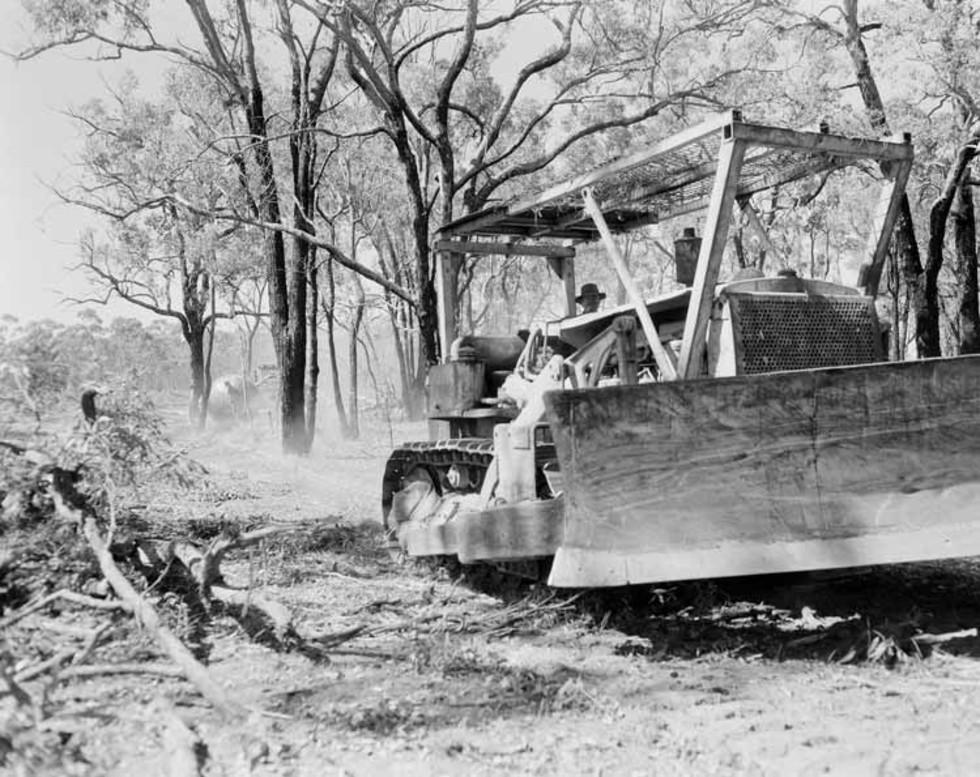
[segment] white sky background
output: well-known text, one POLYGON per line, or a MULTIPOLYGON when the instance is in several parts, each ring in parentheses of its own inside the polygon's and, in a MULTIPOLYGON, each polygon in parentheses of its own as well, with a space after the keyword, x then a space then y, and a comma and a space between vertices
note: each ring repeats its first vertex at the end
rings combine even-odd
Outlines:
POLYGON ((73 318, 78 309, 61 303, 61 292, 84 294, 87 287, 80 273, 70 273, 66 267, 76 261, 75 241, 86 216, 61 204, 44 183, 56 184, 68 164, 67 159, 77 142, 77 127, 59 111, 82 94, 91 96, 99 86, 97 67, 75 62, 58 53, 35 61, 17 64, 6 59, 0 60, 0 105, 4 106, 0 129, 0 301, 0 314, 12 314, 22 319, 52 317, 64 320, 73 318))
MULTIPOLYGON (((145 89, 148 73, 160 72, 160 59, 131 57, 121 62, 99 63, 85 60, 76 52, 53 50, 27 62, 16 62, 0 54, 0 316, 8 314, 23 320, 46 318, 72 322, 81 308, 64 300, 68 297, 89 297, 93 292, 83 272, 69 270, 78 262, 77 238, 87 225, 95 223, 92 214, 61 203, 50 188, 70 179, 70 161, 81 144, 80 128, 63 111, 105 94, 105 84, 115 84, 129 67, 138 73, 145 89)), ((0 0, 0 51, 13 51, 31 38, 20 0, 0 0)), ((147 318, 139 309, 118 301, 97 311, 105 317, 121 315, 147 318)))

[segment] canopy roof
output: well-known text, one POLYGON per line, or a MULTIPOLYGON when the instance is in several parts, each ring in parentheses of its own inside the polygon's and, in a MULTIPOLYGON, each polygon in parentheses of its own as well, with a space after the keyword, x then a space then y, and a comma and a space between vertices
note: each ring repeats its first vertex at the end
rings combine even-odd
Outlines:
POLYGON ((587 241, 598 239, 598 231, 583 207, 582 191, 591 189, 611 230, 622 232, 705 208, 713 186, 721 143, 734 139, 745 141, 747 148, 735 196, 740 199, 775 186, 863 162, 882 164, 912 159, 913 151, 909 135, 895 141, 845 137, 824 132, 798 131, 743 122, 738 111, 731 111, 555 186, 538 195, 485 209, 448 223, 439 231, 442 239, 469 237, 587 241))

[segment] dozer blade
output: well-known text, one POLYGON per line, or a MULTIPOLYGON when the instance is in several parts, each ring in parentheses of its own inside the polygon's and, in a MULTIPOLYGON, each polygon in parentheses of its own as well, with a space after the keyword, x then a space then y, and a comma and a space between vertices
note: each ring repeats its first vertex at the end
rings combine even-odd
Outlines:
POLYGON ((845 567, 980 555, 980 356, 546 393, 545 399, 565 485, 565 528, 548 583, 555 586, 588 587, 845 567))

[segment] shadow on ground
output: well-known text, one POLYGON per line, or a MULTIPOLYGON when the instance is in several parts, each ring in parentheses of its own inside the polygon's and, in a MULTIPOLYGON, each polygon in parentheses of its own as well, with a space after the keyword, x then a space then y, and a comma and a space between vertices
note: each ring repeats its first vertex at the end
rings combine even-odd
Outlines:
MULTIPOLYGON (((980 639, 975 628, 980 624, 980 560, 957 560, 826 572, 771 575, 671 584, 647 585, 577 592, 576 609, 599 627, 615 628, 629 637, 619 648, 621 654, 646 655, 653 659, 690 658, 715 654, 751 656, 780 660, 875 661, 890 665, 912 658, 929 656, 936 648, 955 655, 980 657, 980 639)), ((469 571, 462 576, 473 586, 507 600, 526 595, 534 588, 530 583, 501 582, 502 577, 469 571)))

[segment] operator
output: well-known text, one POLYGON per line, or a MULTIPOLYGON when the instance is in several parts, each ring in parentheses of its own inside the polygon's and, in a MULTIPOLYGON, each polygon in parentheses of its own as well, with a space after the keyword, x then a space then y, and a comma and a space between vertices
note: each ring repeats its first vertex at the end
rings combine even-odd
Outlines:
POLYGON ((596 283, 586 283, 582 285, 580 293, 575 299, 576 303, 580 305, 582 314, 596 312, 607 295, 600 291, 596 283))

